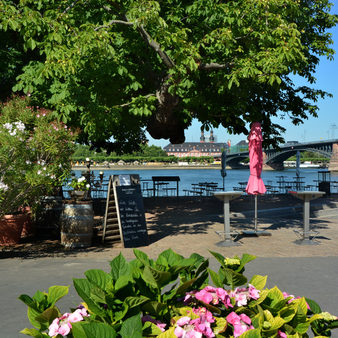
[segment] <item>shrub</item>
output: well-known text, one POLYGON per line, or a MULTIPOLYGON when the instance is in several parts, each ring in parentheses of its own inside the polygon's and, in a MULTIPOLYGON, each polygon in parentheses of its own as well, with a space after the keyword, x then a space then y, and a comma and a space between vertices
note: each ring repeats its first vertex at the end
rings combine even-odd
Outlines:
POLYGON ((134 249, 135 259, 128 263, 121 253, 110 262, 111 273, 96 269, 86 271, 84 279, 73 279, 75 289, 84 302, 78 309, 72 309, 72 313, 61 314, 55 303, 69 292, 67 286, 52 286, 46 294, 39 291, 32 297, 23 294, 19 297, 28 307, 28 317, 34 329, 24 329, 21 333, 36 337, 45 337, 54 336, 59 337, 66 332, 68 336, 77 338, 92 337, 108 338, 119 337, 157 337, 161 338, 180 337, 243 337, 247 338, 260 337, 308 337, 306 333, 310 327, 316 336, 330 336, 331 329, 338 327, 338 321, 336 317, 322 311, 317 303, 310 299, 292 296, 284 293, 276 287, 269 289, 265 288, 267 276, 254 275, 249 282, 243 274, 246 264, 256 257, 244 253, 242 257, 226 258, 215 252, 210 252, 221 265, 217 273, 208 267, 208 260, 197 254, 192 254, 189 258, 185 258, 170 249, 162 252, 156 260, 152 260, 142 251, 134 249), (211 281, 215 286, 210 286, 211 281))

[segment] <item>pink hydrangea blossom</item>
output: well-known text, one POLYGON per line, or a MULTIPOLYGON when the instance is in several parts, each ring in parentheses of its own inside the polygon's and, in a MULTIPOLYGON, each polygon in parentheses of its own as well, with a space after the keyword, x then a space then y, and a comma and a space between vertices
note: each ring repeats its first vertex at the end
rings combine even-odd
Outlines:
POLYGON ((63 336, 67 336, 69 334, 72 327, 71 323, 82 321, 84 317, 88 317, 89 315, 86 310, 83 306, 79 306, 73 313, 67 313, 63 314, 60 318, 55 318, 52 323, 49 327, 49 331, 48 333, 50 337, 53 337, 59 334, 63 336))
POLYGON ((231 312, 226 318, 226 319, 234 328, 234 337, 237 337, 249 330, 254 328, 251 324, 251 320, 247 315, 243 314, 238 315, 234 312, 231 312))
MULTIPOLYGON (((296 298, 294 295, 290 294, 286 293, 288 292, 283 292, 284 299, 289 298, 287 297, 291 297, 292 298, 288 301, 288 305, 289 304, 293 301, 297 299, 303 298, 298 296, 296 298)), ((306 301, 307 309, 310 310, 310 308, 307 302, 306 301)))

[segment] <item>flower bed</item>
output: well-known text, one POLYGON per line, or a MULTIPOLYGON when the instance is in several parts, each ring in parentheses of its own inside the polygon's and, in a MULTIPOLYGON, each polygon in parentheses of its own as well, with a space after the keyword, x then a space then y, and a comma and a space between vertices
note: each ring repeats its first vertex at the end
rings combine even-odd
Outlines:
POLYGON ((74 287, 84 302, 70 313, 61 314, 55 303, 69 292, 67 286, 53 286, 49 288, 48 293, 37 291, 33 297, 24 294, 19 297, 28 307, 28 318, 35 328, 22 330, 21 333, 36 337, 59 337, 63 336, 79 338, 90 337, 108 338, 113 337, 158 337, 162 338, 177 337, 293 337, 308 337, 307 332, 311 329, 315 336, 327 337, 331 336, 331 330, 338 327, 338 318, 321 310, 318 304, 311 299, 289 295, 275 287, 271 289, 265 288, 267 276, 254 275, 249 282, 244 275, 245 265, 256 257, 245 253, 242 257, 226 258, 215 252, 210 252, 221 266, 217 272, 210 269, 208 259, 193 253, 189 258, 185 258, 169 249, 161 253, 156 260, 152 260, 142 251, 134 249, 135 259, 128 263, 121 253, 110 262, 111 273, 96 269, 86 271, 84 279, 74 279, 74 287))

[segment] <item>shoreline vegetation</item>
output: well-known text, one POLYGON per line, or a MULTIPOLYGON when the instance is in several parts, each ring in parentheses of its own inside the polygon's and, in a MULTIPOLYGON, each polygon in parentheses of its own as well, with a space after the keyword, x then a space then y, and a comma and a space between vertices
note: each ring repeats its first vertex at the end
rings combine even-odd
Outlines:
MULTIPOLYGON (((221 170, 221 165, 214 165, 216 164, 208 165, 181 165, 173 164, 175 165, 169 164, 171 165, 158 164, 136 165, 133 164, 129 165, 128 164, 120 165, 114 164, 116 165, 91 165, 89 170, 98 170, 102 171, 117 170, 160 170, 172 169, 174 170, 195 169, 212 169, 221 170)), ((88 169, 86 165, 73 165, 71 170, 79 170, 84 171, 88 169)), ((248 169, 250 166, 245 166, 235 169, 248 169)), ((232 169, 231 167, 227 167, 228 170, 232 169)))

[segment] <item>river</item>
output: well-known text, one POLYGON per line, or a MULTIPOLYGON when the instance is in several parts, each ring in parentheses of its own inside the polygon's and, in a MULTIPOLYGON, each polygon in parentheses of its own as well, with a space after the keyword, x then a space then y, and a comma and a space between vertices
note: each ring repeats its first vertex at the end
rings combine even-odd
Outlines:
MULTIPOLYGON (((104 175, 103 180, 106 183, 110 175, 134 174, 138 174, 141 180, 151 180, 153 176, 180 176, 179 191, 179 195, 184 195, 183 190, 191 190, 193 184, 201 182, 213 182, 217 183, 219 187, 223 188, 223 178, 221 177, 220 170, 214 169, 136 169, 119 169, 117 170, 107 170, 103 171, 104 175)), ((263 171, 261 176, 266 185, 278 188, 281 180, 288 182, 294 181, 296 176, 296 168, 289 168, 282 171, 263 171)), ((245 185, 249 177, 249 169, 230 169, 226 171, 227 174, 224 180, 224 188, 226 191, 230 191, 241 186, 239 184, 245 185)), ((319 190, 315 187, 319 178, 317 173, 324 170, 316 168, 305 168, 300 171, 301 182, 303 182, 302 186, 310 186, 309 190, 319 190)), ((93 170, 95 181, 99 179, 99 170, 93 170)), ((331 174, 331 181, 338 181, 338 174, 331 174)), ((76 177, 81 175, 81 170, 75 170, 76 177)), ((170 187, 177 184, 174 182, 170 182, 170 187)))

